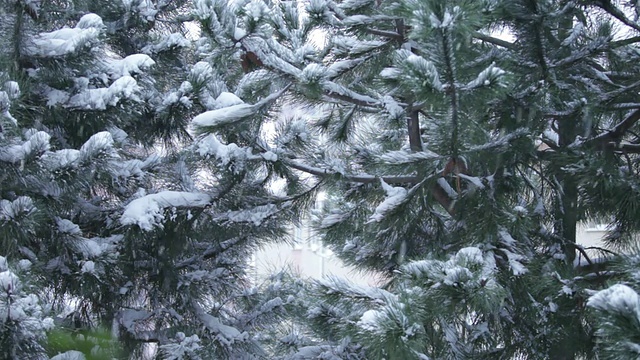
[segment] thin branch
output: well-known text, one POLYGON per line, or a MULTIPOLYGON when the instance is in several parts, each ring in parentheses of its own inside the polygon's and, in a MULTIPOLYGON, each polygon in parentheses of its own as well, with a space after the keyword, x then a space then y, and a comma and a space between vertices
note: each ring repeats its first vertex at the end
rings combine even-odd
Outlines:
POLYGON ((640 26, 629 19, 626 16, 623 12, 614 5, 612 3, 610 0, 601 0, 599 1, 595 1, 594 4, 602 9, 626 25, 640 32, 640 26))
POLYGON ((613 49, 620 47, 622 47, 636 43, 640 42, 640 36, 630 37, 632 38, 622 39, 624 40, 613 41, 609 43, 609 47, 613 49))
POLYGON ((591 246, 589 247, 584 247, 585 250, 595 250, 605 252, 611 254, 615 256, 619 256, 621 255, 613 251, 600 247, 595 246, 591 246))
POLYGON ((370 28, 365 28, 365 32, 369 34, 376 35, 392 39, 398 41, 403 39, 403 37, 399 34, 395 32, 376 29, 370 28))
MULTIPOLYGON (((396 40, 403 40, 403 35, 393 32, 376 29, 365 27, 363 31, 370 34, 375 35, 381 36, 396 40)), ((339 10, 335 5, 336 4, 331 4, 329 7, 335 16, 338 20, 343 21, 346 17, 339 10)))
POLYGON ((610 101, 616 97, 624 93, 629 91, 634 90, 639 87, 640 87, 640 80, 629 85, 612 91, 608 93, 601 96, 600 97, 600 101, 605 102, 610 101))
MULTIPOLYGON (((388 184, 415 184, 419 182, 418 176, 384 176, 380 177, 367 174, 360 174, 350 175, 340 174, 344 179, 353 182, 366 184, 376 182, 381 178, 388 184)), ((326 177, 338 175, 339 173, 332 170, 315 167, 292 160, 283 160, 284 163, 289 166, 300 171, 321 177, 326 177)))
POLYGON ((622 103, 618 104, 615 104, 611 106, 612 109, 617 110, 631 110, 640 109, 640 103, 622 103))
POLYGON ((235 237, 208 247, 202 254, 191 257, 180 262, 175 265, 175 270, 180 270, 188 267, 192 265, 217 256, 241 241, 246 239, 246 237, 235 237))
POLYGON ((356 105, 364 107, 374 107, 378 104, 375 103, 371 103, 367 101, 353 98, 345 95, 339 94, 334 92, 326 91, 324 94, 324 96, 334 99, 350 103, 356 105))
POLYGON ((615 142, 620 140, 628 130, 640 120, 640 109, 634 111, 630 114, 621 122, 612 129, 604 134, 591 139, 584 142, 583 145, 593 146, 596 145, 606 145, 611 142, 615 142))
POLYGON ((550 148, 554 150, 556 150, 558 149, 558 145, 556 143, 549 139, 545 138, 541 138, 541 142, 548 146, 550 148))
MULTIPOLYGON (((594 267, 595 269, 595 264, 590 258, 583 247, 577 244, 570 242, 567 243, 570 245, 571 245, 582 254, 589 265, 594 267)), ((596 274, 600 275, 599 274, 598 271, 596 269, 596 274)))
POLYGON ((620 152, 636 154, 640 153, 640 144, 626 143, 622 143, 610 142, 605 145, 606 148, 615 152, 620 152))
POLYGON ((513 49, 514 48, 514 44, 510 42, 490 36, 477 31, 473 32, 473 37, 479 40, 496 45, 502 47, 509 49, 513 49))
MULTIPOLYGON (((340 174, 334 171, 315 167, 297 162, 294 160, 283 160, 284 163, 289 166, 300 171, 324 178, 325 177, 340 175, 347 181, 366 184, 377 182, 381 179, 388 184, 409 184, 413 185, 417 184, 420 180, 417 176, 381 176, 381 177, 365 174, 350 175, 340 174)), ((437 183, 432 186, 432 194, 435 200, 451 215, 455 214, 454 208, 455 202, 449 195, 448 192, 437 183)))

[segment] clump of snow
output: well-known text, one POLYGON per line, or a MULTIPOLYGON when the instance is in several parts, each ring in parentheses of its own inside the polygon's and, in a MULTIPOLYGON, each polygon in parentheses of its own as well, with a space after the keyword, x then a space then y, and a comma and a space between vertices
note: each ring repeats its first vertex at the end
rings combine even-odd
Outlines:
POLYGON ((227 165, 233 161, 243 161, 253 157, 250 148, 242 148, 234 143, 226 145, 220 142, 216 136, 211 134, 200 140, 197 144, 199 155, 204 156, 211 155, 216 157, 222 165, 227 165))
POLYGON ((182 332, 178 332, 175 337, 177 343, 172 343, 160 345, 159 349, 164 354, 163 359, 172 360, 199 358, 195 353, 201 348, 200 344, 200 340, 198 336, 194 334, 194 335, 188 337, 182 332))
POLYGON ((203 193, 197 193, 173 191, 163 191, 158 193, 147 195, 131 201, 126 207, 119 221, 124 225, 138 225, 142 230, 149 231, 160 224, 164 219, 163 209, 173 207, 203 207, 209 205, 211 201, 211 197, 203 193))
POLYGON ((334 47, 333 51, 337 54, 350 54, 354 55, 364 53, 379 47, 385 46, 388 42, 375 40, 370 41, 366 41, 360 40, 354 37, 344 36, 334 36, 332 40, 334 47))
POLYGON ((26 53, 30 55, 44 57, 52 57, 68 55, 74 52, 81 47, 88 45, 96 41, 100 35, 104 27, 102 20, 97 14, 86 14, 80 19, 75 28, 70 28, 66 27, 58 30, 47 33, 41 33, 37 35, 32 39, 31 44, 25 48, 26 53))
POLYGON ((526 216, 528 213, 527 209, 525 207, 518 205, 513 208, 513 210, 514 212, 521 215, 522 216, 526 216))
POLYGON ((8 119, 14 126, 17 125, 17 120, 13 117, 9 111, 10 109, 10 102, 8 94, 4 91, 0 91, 0 120, 3 118, 8 119))
POLYGON ((102 131, 97 133, 93 135, 81 146, 80 150, 81 160, 86 161, 103 154, 109 154, 113 149, 114 142, 110 132, 106 131, 102 131))
POLYGON ((455 261, 461 263, 467 263, 484 264, 484 258, 482 252, 479 248, 475 247, 467 247, 459 250, 455 257, 455 261))
POLYGON ((115 143, 119 143, 120 144, 124 143, 127 138, 128 138, 128 134, 123 130, 117 127, 113 126, 108 128, 108 130, 112 137, 115 143))
POLYGON ((233 211, 226 212, 226 216, 229 221, 239 223, 252 223, 257 226, 261 225, 264 220, 271 216, 278 211, 278 207, 274 204, 268 204, 266 205, 258 206, 247 210, 233 211))
POLYGON ((53 170, 65 168, 75 168, 78 166, 80 157, 80 151, 73 149, 63 149, 53 152, 47 153, 45 159, 48 167, 53 170))
POLYGON ((372 214, 367 223, 375 222, 379 222, 383 220, 386 214, 394 209, 400 205, 406 200, 408 192, 405 188, 399 187, 393 187, 389 185, 381 178, 381 184, 387 195, 386 199, 376 208, 373 215, 372 214))
POLYGON ((91 89, 87 89, 71 97, 68 102, 67 107, 94 110, 105 110, 109 106, 115 106, 122 99, 127 99, 135 101, 141 101, 137 95, 141 89, 138 85, 135 79, 129 76, 122 76, 116 80, 107 88, 91 89))
POLYGON ((528 269, 520 262, 526 258, 520 254, 516 254, 508 250, 504 249, 499 250, 506 254, 511 269, 513 274, 517 276, 528 272, 528 269))
POLYGON ((401 119, 406 115, 404 110, 393 97, 389 96, 390 95, 385 95, 381 100, 386 112, 394 119, 401 119))
POLYGON ((55 106, 58 104, 66 104, 69 100, 71 96, 68 92, 62 90, 56 89, 43 85, 43 94, 47 101, 46 106, 51 107, 55 106))
POLYGON ((81 269, 81 273, 88 273, 92 274, 95 273, 95 263, 92 261, 85 261, 81 269))
POLYGON ((86 360, 86 358, 82 352, 75 350, 70 350, 63 353, 54 356, 49 360, 86 360))
POLYGON ((20 286, 20 282, 18 277, 12 272, 7 270, 0 273, 0 289, 5 293, 11 292, 12 293, 16 292, 18 287, 20 286))
POLYGON ((161 162, 161 158, 157 154, 153 154, 143 161, 135 159, 124 161, 115 162, 112 166, 114 167, 113 172, 114 176, 119 177, 125 178, 125 179, 133 177, 140 179, 144 178, 146 174, 146 170, 152 168, 161 162))
POLYGON ((379 331, 381 329, 380 325, 378 321, 381 315, 380 311, 376 310, 366 310, 362 315, 360 319, 357 323, 358 326, 366 331, 375 332, 379 331))
POLYGON ((243 29, 236 27, 234 31, 233 37, 236 41, 241 39, 245 37, 246 35, 246 31, 243 30, 243 29))
POLYGON ((0 220, 8 221, 12 221, 17 220, 20 216, 29 214, 36 210, 36 208, 31 198, 25 196, 21 196, 12 201, 6 200, 0 200, 0 220))
POLYGON ((28 136, 28 140, 21 145, 12 145, 5 147, 0 147, 0 161, 12 163, 18 163, 24 160, 28 157, 37 154, 41 154, 47 152, 50 147, 50 136, 47 132, 39 131, 28 136))
POLYGON ((113 147, 113 139, 110 132, 105 131, 94 134, 81 146, 80 150, 70 149, 64 149, 53 152, 47 152, 43 158, 47 167, 52 170, 64 169, 65 168, 74 169, 84 162, 88 162, 97 157, 104 155, 110 156, 114 150, 113 147))
POLYGON ((444 273, 445 275, 442 280, 443 283, 450 286, 456 286, 462 283, 467 282, 473 278, 473 273, 467 268, 455 265, 448 267, 444 268, 444 273))
POLYGON ((264 2, 258 1, 251 1, 244 6, 243 11, 248 21, 259 22, 268 15, 269 11, 267 7, 264 2))
POLYGON ((349 214, 345 213, 336 210, 334 211, 323 218, 320 226, 324 229, 330 227, 343 221, 347 218, 349 214))
POLYGON ((392 164, 406 164, 422 160, 437 159, 441 156, 427 149, 419 152, 409 152, 405 150, 391 151, 385 153, 379 156, 380 160, 384 161, 385 163, 392 164))
POLYGON ((123 76, 130 76, 133 74, 141 73, 145 70, 149 69, 152 66, 156 64, 148 55, 144 54, 133 54, 128 56, 123 59, 113 60, 109 63, 109 72, 111 76, 115 79, 119 78, 123 76))
POLYGON ((631 316, 640 321, 640 299, 637 293, 631 288, 622 284, 616 284, 607 289, 598 292, 589 298, 587 305, 598 310, 626 316, 631 316))
POLYGON ((129 12, 139 16, 141 20, 145 22, 154 21, 158 11, 155 7, 154 3, 150 0, 122 0, 125 9, 129 12))
POLYGON ((278 155, 270 151, 268 151, 260 155, 264 158, 264 159, 268 161, 275 162, 278 160, 278 155))
POLYGON ((437 284, 443 284, 448 286, 469 288, 488 287, 493 287, 498 286, 494 279, 495 275, 496 267, 494 256, 492 253, 483 254, 479 248, 473 247, 468 247, 462 249, 447 261, 427 260, 413 261, 403 265, 402 272, 412 277, 429 279, 437 284))
POLYGON ((393 67, 389 67, 384 69, 380 72, 380 76, 383 78, 388 79, 395 79, 399 78, 402 74, 402 72, 400 69, 393 67))
POLYGON ((6 93, 8 97, 10 100, 14 100, 18 98, 19 97, 21 93, 20 88, 18 83, 14 81, 6 81, 4 84, 3 89, 6 93))
POLYGON ((116 247, 116 243, 122 240, 123 235, 117 235, 105 238, 96 237, 88 239, 83 239, 79 240, 77 244, 77 248, 82 254, 85 259, 94 259, 99 257, 105 254, 114 253, 116 247))
POLYGON ((78 23, 77 22, 76 28, 82 29, 97 28, 103 28, 104 26, 103 22, 100 16, 97 15, 93 13, 89 13, 81 17, 81 18, 78 23))
POLYGON ((196 314, 203 324, 204 327, 210 332, 215 335, 215 339, 225 346, 233 345, 236 342, 243 342, 249 340, 249 334, 246 332, 241 332, 237 329, 231 326, 226 325, 221 322, 219 318, 215 317, 204 312, 204 310, 196 308, 196 314))
POLYGON ((21 259, 18 263, 17 268, 23 271, 28 271, 32 266, 32 262, 29 260, 25 259, 21 259))
POLYGON ((239 97, 232 93, 226 92, 221 92, 219 96, 216 98, 215 102, 217 107, 220 108, 231 107, 229 106, 239 105, 245 103, 239 97))
POLYGON ((81 231, 78 225, 67 219, 57 219, 58 231, 63 234, 74 235, 81 235, 81 231))
POLYGON ((211 127, 234 123, 252 115, 255 113, 256 109, 254 105, 246 104, 242 103, 242 104, 235 105, 205 112, 197 116, 192 120, 192 124, 197 128, 207 127, 211 127))

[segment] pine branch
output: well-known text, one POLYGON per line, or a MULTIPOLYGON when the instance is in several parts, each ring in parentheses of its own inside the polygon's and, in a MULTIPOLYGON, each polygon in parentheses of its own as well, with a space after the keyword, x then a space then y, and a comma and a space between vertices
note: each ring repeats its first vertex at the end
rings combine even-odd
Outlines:
POLYGON ((594 1, 594 5, 599 7, 626 25, 640 32, 640 26, 626 17, 626 15, 619 9, 609 0, 597 0, 599 1, 594 1))
POLYGON ((403 36, 395 32, 376 29, 370 28, 365 28, 365 32, 372 35, 376 35, 388 38, 394 40, 399 41, 403 40, 403 36))
POLYGON ((200 264, 204 261, 215 257, 221 254, 228 249, 242 241, 247 239, 245 237, 235 237, 224 241, 208 247, 202 254, 186 259, 180 262, 175 265, 175 270, 181 270, 194 265, 200 264))
POLYGON ((606 148, 615 152, 619 152, 636 154, 640 154, 640 144, 626 143, 622 143, 610 142, 606 144, 606 148))
MULTIPOLYGON (((376 35, 380 36, 399 41, 403 40, 402 34, 394 32, 376 29, 368 27, 365 27, 361 30, 367 33, 372 35, 376 35)), ((331 3, 329 7, 330 9, 338 20, 343 21, 346 17, 336 7, 334 3, 331 3)))
POLYGON ((508 49, 512 49, 514 48, 514 44, 510 42, 490 36, 477 31, 476 31, 474 32, 473 33, 473 37, 479 40, 508 49))
POLYGON ((630 114, 621 122, 617 125, 611 130, 603 134, 592 139, 586 141, 582 143, 582 145, 591 146, 608 146, 608 143, 620 141, 621 139, 631 127, 635 125, 640 119, 640 109, 634 111, 630 114))
POLYGON ((330 98, 350 103, 356 105, 364 107, 375 107, 380 104, 375 103, 371 103, 371 102, 341 94, 334 92, 326 90, 325 91, 324 95, 330 98))
POLYGON ((637 36, 633 37, 621 40, 613 41, 609 42, 609 47, 613 49, 626 46, 640 42, 640 36, 637 36))
POLYGON ((616 97, 628 91, 634 90, 636 88, 640 87, 640 81, 637 81, 633 83, 610 92, 600 96, 601 101, 604 102, 610 101, 616 97))
POLYGON ((300 171, 321 177, 326 177, 339 175, 347 181, 366 184, 376 182, 381 178, 388 184, 415 184, 419 182, 418 176, 384 176, 380 177, 367 174, 345 175, 332 170, 324 169, 297 162, 294 160, 283 160, 284 163, 289 166, 300 171))
POLYGON ((595 250, 608 253, 609 254, 616 256, 620 256, 620 254, 610 250, 601 247, 595 246, 591 246, 587 247, 582 247, 586 250, 595 250))
MULTIPOLYGON (((381 177, 365 174, 350 175, 340 174, 339 175, 344 179, 348 181, 365 184, 377 182, 381 179, 388 184, 417 184, 420 180, 418 176, 381 176, 381 177)), ((450 215, 454 215, 455 211, 454 210, 455 201, 450 197, 448 192, 436 183, 432 189, 432 194, 436 200, 450 215)), ((324 178, 325 177, 336 176, 338 173, 334 171, 315 167, 297 162, 293 160, 283 161, 289 166, 300 171, 324 178)))

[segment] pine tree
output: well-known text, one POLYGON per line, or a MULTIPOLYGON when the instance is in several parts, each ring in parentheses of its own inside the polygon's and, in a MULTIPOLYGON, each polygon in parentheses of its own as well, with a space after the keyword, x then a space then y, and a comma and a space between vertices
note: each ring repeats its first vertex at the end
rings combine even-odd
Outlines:
MULTIPOLYGON (((274 154, 248 152, 238 146, 224 146, 213 136, 192 144, 187 122, 198 114, 238 100, 215 82, 216 73, 208 63, 193 61, 207 52, 205 42, 193 43, 183 22, 195 19, 191 2, 114 1, 80 1, 46 2, 1 2, 2 30, 0 41, 8 51, 1 55, 0 132, 0 238, 3 254, 14 267, 32 263, 27 282, 39 290, 9 293, 6 283, 2 310, 31 299, 22 325, 6 311, 2 313, 2 340, 7 349, 33 350, 33 358, 49 356, 80 358, 88 345, 92 355, 141 357, 143 353, 156 351, 159 357, 173 359, 264 357, 261 334, 278 325, 278 319, 292 301, 284 287, 266 284, 260 292, 249 280, 249 255, 263 242, 286 237, 285 223, 308 196, 301 190, 296 198, 276 196, 269 186, 271 179, 262 178, 274 154), (52 324, 47 320, 29 333, 21 330, 35 318, 56 317, 56 329, 43 336, 52 324)), ((11 272, 2 272, 7 279, 15 279, 11 272)))
MULTIPOLYGON (((225 87, 243 100, 194 118, 196 131, 218 135, 222 144, 257 148, 272 160, 271 172, 292 179, 303 176, 311 186, 327 191, 331 200, 317 222, 318 235, 347 263, 388 277, 383 288, 360 288, 338 280, 321 282, 309 295, 309 321, 301 326, 313 347, 285 338, 292 358, 334 354, 346 358, 505 358, 573 359, 577 356, 595 357, 599 350, 592 339, 597 320, 585 305, 591 291, 617 278, 605 270, 611 259, 599 264, 575 241, 579 221, 595 220, 610 223, 609 245, 622 249, 632 244, 637 231, 637 136, 634 131, 640 114, 636 100, 638 23, 628 15, 637 10, 633 4, 598 1, 319 1, 304 3, 239 2, 226 9, 220 1, 197 2, 211 60, 237 70, 219 74, 225 87), (495 37, 502 32, 512 40, 495 37)), ((228 152, 216 153, 223 160, 228 152)))

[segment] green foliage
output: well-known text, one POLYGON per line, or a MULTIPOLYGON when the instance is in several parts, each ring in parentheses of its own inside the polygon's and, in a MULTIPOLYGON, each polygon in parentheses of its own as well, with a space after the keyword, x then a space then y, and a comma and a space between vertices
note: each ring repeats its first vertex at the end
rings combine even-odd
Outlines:
MULTIPOLYGON (((238 4, 233 10, 242 35, 235 50, 219 45, 213 53, 250 52, 259 55, 263 67, 237 80, 237 72, 223 76, 229 89, 237 88, 244 98, 253 80, 264 93, 252 92, 252 103, 282 89, 285 107, 276 101, 270 112, 242 122, 276 125, 274 138, 256 137, 262 148, 278 154, 272 167, 288 178, 300 174, 328 195, 323 210, 314 219, 317 235, 345 262, 386 280, 384 290, 326 281, 308 290, 309 331, 316 336, 314 355, 331 348, 343 355, 346 348, 370 358, 590 358, 601 355, 593 340, 595 320, 584 306, 591 290, 601 287, 612 260, 610 252, 600 265, 577 242, 577 225, 584 220, 610 223, 609 245, 632 249, 639 228, 635 190, 638 186, 637 125, 640 114, 635 100, 638 76, 636 21, 628 17, 634 5, 618 2, 480 1, 416 1, 384 2, 368 1, 313 1, 305 5, 306 14, 292 21, 292 10, 268 2, 238 4), (472 248, 481 253, 491 277, 456 260, 461 250, 472 248), (405 269, 430 263, 428 275, 417 276, 405 269), (321 40, 308 37, 315 32, 321 40)), ((298 355, 313 349, 298 344, 298 355)))
POLYGON ((81 352, 87 360, 107 360, 123 358, 124 355, 116 338, 113 337, 110 331, 103 329, 81 330, 77 331, 61 328, 54 328, 47 333, 47 353, 52 356, 72 350, 81 352))

